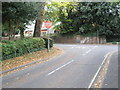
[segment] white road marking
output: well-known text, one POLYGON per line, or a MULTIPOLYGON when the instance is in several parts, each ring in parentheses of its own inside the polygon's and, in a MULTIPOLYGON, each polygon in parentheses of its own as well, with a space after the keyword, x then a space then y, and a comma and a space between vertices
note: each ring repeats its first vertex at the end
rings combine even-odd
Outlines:
POLYGON ((111 61, 108 61, 108 65, 109 63, 111 61))
POLYGON ((30 75, 30 73, 27 73, 26 76, 30 75))
POLYGON ((107 53, 105 56, 105 57, 100 66, 93 78, 90 83, 88 87, 88 89, 91 88, 92 85, 96 78, 102 67, 107 58, 110 53, 107 53))
POLYGON ((84 49, 86 47, 81 47, 84 49))
POLYGON ((82 48, 80 47, 70 47, 73 48, 82 48))
POLYGON ((86 54, 90 52, 92 49, 91 49, 87 51, 86 54))
POLYGON ((17 77, 16 80, 17 78, 17 80, 21 78, 17 77))
POLYGON ((99 46, 96 46, 94 47, 83 54, 81 55, 86 55, 87 54, 97 47, 99 46))
POLYGON ((78 46, 76 45, 63 45, 66 46, 70 46, 68 47, 74 46, 78 46))
POLYGON ((61 66, 47 74, 47 76, 48 76, 54 73, 64 67, 73 62, 75 60, 72 60, 67 63, 61 66))

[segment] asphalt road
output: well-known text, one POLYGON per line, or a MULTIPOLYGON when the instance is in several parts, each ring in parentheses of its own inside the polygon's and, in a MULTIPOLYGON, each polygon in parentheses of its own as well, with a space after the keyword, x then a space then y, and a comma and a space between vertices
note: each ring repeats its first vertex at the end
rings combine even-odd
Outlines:
MULTIPOLYGON (((83 45, 65 44, 55 44, 55 47, 59 47, 63 49, 64 51, 64 53, 62 55, 55 57, 48 61, 38 64, 28 67, 22 70, 17 71, 13 73, 3 77, 2 84, 3 88, 86 88, 91 87, 93 81, 94 81, 96 73, 101 65, 107 54, 112 51, 118 51, 118 46, 116 45, 83 45)), ((114 81, 114 83, 119 83, 115 81, 114 81)), ((117 89, 117 86, 116 87, 117 89)))

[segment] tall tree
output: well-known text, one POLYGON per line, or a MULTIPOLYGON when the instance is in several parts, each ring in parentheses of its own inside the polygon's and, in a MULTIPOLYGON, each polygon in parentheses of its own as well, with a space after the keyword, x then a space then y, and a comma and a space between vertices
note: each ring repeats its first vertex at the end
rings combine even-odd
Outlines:
POLYGON ((9 39, 11 39, 11 35, 15 34, 14 33, 14 30, 17 29, 19 29, 21 33, 22 36, 20 37, 22 38, 24 37, 23 33, 25 29, 26 24, 30 23, 29 22, 34 20, 36 16, 37 12, 37 8, 35 6, 35 2, 3 2, 2 5, 2 22, 3 26, 7 27, 8 29, 9 35, 9 39))
POLYGON ((44 20, 47 20, 52 21, 53 26, 56 22, 58 22, 59 17, 58 13, 59 15, 59 3, 55 2, 50 2, 52 3, 47 3, 45 7, 45 11, 44 20))
POLYGON ((33 37, 40 37, 41 33, 42 24, 43 20, 43 18, 45 11, 44 13, 45 9, 45 6, 46 2, 42 2, 38 3, 39 10, 37 16, 37 18, 35 24, 34 33, 33 37))
POLYGON ((69 28, 71 25, 70 26, 71 21, 70 23, 71 19, 67 18, 70 17, 68 15, 69 11, 73 11, 72 10, 74 11, 75 9, 75 5, 76 7, 77 3, 71 2, 58 2, 60 3, 56 2, 52 2, 51 4, 47 4, 47 5, 46 9, 47 7, 46 12, 44 16, 44 20, 48 20, 52 21, 53 25, 57 23, 58 22, 62 22, 62 24, 60 25, 62 26, 56 25, 54 28, 54 29, 59 30, 60 28, 61 27, 62 32, 63 34, 65 30, 66 32, 68 30, 68 31, 72 29, 67 29, 65 27, 69 28))
POLYGON ((64 34, 79 34, 81 35, 92 34, 90 35, 95 34, 98 32, 99 34, 99 36, 105 36, 114 34, 118 34, 120 26, 118 25, 120 22, 120 16, 119 11, 120 3, 104 2, 99 3, 91 2, 92 3, 84 2, 80 2, 73 5, 69 4, 65 7, 67 8, 61 7, 60 6, 60 11, 59 18, 62 23, 61 26, 61 33, 64 34))
POLYGON ((120 20, 118 9, 118 7, 116 7, 120 4, 118 3, 110 3, 103 2, 99 3, 79 3, 78 7, 77 11, 78 9, 78 11, 79 16, 77 17, 81 19, 81 24, 79 28, 80 33, 97 33, 98 31, 99 35, 99 36, 103 36, 112 35, 114 33, 118 34, 117 33, 119 25, 118 24, 120 20), (113 31, 113 27, 112 23, 114 23, 115 26, 113 26, 118 28, 114 28, 114 29, 113 31), (81 8, 83 7, 87 8, 85 9, 81 8))

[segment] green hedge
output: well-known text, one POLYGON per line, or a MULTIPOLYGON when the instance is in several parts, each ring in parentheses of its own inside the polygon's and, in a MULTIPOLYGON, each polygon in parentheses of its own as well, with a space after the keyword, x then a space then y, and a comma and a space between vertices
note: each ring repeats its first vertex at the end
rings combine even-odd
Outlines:
MULTIPOLYGON (((49 38, 50 42, 50 48, 53 47, 54 42, 53 39, 49 38)), ((48 46, 48 38, 43 38, 45 41, 46 42, 45 45, 46 49, 48 46)))
POLYGON ((23 55, 23 54, 32 52, 44 49, 46 48, 46 43, 44 39, 40 38, 31 38, 27 39, 13 41, 3 40, 2 43, 2 58, 3 56, 2 60, 3 60, 15 57, 23 55))

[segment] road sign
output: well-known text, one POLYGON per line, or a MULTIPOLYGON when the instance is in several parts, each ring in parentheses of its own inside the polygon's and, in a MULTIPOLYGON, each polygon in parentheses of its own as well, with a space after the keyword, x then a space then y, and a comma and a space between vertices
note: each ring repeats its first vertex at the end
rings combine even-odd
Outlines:
POLYGON ((46 28, 50 29, 48 28, 52 27, 52 22, 50 21, 45 21, 44 23, 46 28))
MULTIPOLYGON (((47 29, 50 29, 48 28, 52 27, 52 22, 50 21, 45 21, 44 24, 47 29)), ((48 49, 48 53, 50 51, 50 47, 49 34, 49 30, 46 31, 48 31, 47 35, 48 33, 48 48, 47 46, 48 49)))

